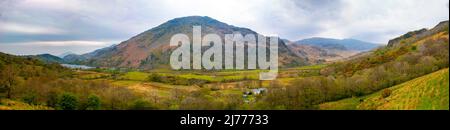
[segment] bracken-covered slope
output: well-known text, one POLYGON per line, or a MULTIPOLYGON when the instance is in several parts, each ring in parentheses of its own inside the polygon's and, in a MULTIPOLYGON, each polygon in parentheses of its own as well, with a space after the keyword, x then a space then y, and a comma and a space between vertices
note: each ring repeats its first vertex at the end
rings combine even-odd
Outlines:
MULTIPOLYGON (((449 21, 443 21, 433 28, 428 30, 429 29, 420 29, 426 31, 419 31, 421 30, 411 32, 396 38, 390 41, 388 46, 378 48, 366 53, 351 57, 351 58, 343 62, 337 62, 329 67, 336 70, 341 70, 338 72, 340 74, 353 75, 355 72, 369 68, 375 67, 389 62, 394 61, 399 58, 411 57, 412 53, 419 53, 413 55, 418 56, 432 55, 438 53, 443 53, 448 52, 448 47, 447 48, 444 46, 448 46, 448 34, 449 21)), ((442 57, 448 57, 448 55, 438 54, 442 57)))
MULTIPOLYGON (((319 105, 321 109, 348 109, 352 110, 357 109, 394 109, 431 110, 440 109, 449 110, 449 104, 448 55, 449 50, 448 29, 449 22, 445 21, 440 23, 432 29, 423 29, 416 31, 410 32, 395 39, 391 40, 388 46, 376 49, 368 53, 343 62, 330 65, 324 72, 329 71, 333 74, 337 74, 355 77, 366 71, 374 71, 373 75, 368 76, 367 78, 374 79, 388 80, 395 81, 387 84, 382 88, 372 92, 333 102, 323 103, 319 105), (376 79, 369 77, 381 72, 386 74, 376 79), (382 72, 387 70, 389 73, 382 72)), ((376 84, 376 81, 371 80, 370 84, 376 84)))
POLYGON ((412 80, 390 88, 388 88, 391 92, 391 94, 384 98, 382 95, 384 90, 382 90, 373 94, 361 97, 355 98, 344 99, 339 101, 326 103, 320 105, 320 109, 345 110, 351 110, 360 109, 365 110, 369 109, 382 110, 449 110, 449 69, 447 68, 442 70, 441 70, 412 80))

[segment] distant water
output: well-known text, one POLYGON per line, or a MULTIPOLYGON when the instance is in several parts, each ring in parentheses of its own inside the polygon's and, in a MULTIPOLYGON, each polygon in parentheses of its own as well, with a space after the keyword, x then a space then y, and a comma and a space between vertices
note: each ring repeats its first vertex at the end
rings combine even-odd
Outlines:
POLYGON ((93 67, 82 65, 66 64, 60 64, 64 67, 65 67, 73 69, 91 69, 96 67, 93 67))

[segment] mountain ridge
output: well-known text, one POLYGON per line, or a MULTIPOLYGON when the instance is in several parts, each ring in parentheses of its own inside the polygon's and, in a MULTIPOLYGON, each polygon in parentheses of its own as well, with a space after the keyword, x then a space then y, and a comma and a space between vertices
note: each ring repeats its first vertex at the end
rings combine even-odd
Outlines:
MULTIPOLYGON (((248 28, 236 27, 219 21, 206 16, 189 16, 187 17, 175 18, 164 23, 156 27, 150 29, 131 38, 130 39, 112 47, 100 49, 93 52, 77 56, 75 55, 70 55, 63 58, 66 59, 70 59, 71 62, 86 64, 91 66, 112 67, 137 68, 144 69, 151 69, 163 67, 167 67, 169 63, 170 52, 174 50, 169 45, 170 36, 180 33, 186 34, 192 41, 192 26, 201 26, 202 35, 213 33, 219 35, 223 40, 225 34, 231 34, 235 32, 239 32, 243 35, 250 34, 258 35, 258 33, 248 28)), ((309 64, 308 62, 308 58, 304 57, 299 57, 291 51, 283 40, 279 39, 279 63, 281 67, 305 65, 309 64)))
POLYGON ((382 45, 377 44, 350 38, 342 39, 325 38, 321 37, 312 37, 314 38, 309 38, 300 40, 295 42, 297 44, 311 45, 314 46, 329 49, 340 50, 344 50, 363 51, 367 51, 375 48, 382 45))

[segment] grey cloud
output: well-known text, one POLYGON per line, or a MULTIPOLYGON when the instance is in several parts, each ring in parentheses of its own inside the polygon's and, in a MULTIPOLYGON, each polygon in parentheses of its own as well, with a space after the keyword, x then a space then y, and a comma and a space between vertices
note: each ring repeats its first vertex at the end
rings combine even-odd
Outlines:
MULTIPOLYGON (((291 40, 319 36, 338 38, 355 38, 368 41, 386 41, 392 37, 397 36, 405 32, 420 28, 433 26, 441 20, 448 20, 448 13, 440 13, 439 3, 448 11, 448 1, 444 0, 427 1, 423 0, 408 1, 408 5, 403 3, 406 1, 390 0, 386 1, 336 0, 256 0, 252 2, 232 1, 214 1, 219 5, 226 4, 232 2, 236 3, 236 10, 250 11, 244 16, 233 14, 234 8, 211 8, 195 5, 204 1, 191 1, 181 5, 173 6, 179 1, 172 1, 168 4, 161 0, 66 0, 71 3, 63 6, 53 3, 49 3, 38 5, 20 5, 30 0, 0 0, 0 22, 18 23, 43 27, 49 27, 63 30, 68 33, 60 34, 29 34, 13 32, 0 32, 0 44, 17 42, 80 40, 91 41, 108 40, 117 41, 124 40, 173 18, 189 15, 214 15, 213 18, 235 25, 252 29, 266 35, 277 34, 281 37, 291 40), (361 8, 350 7, 351 4, 361 8), (420 10, 413 10, 420 6, 420 10)), ((71 50, 76 47, 66 47, 71 50)))
POLYGON ((332 19, 339 18, 341 14, 341 12, 344 7, 345 6, 343 1, 341 0, 292 0, 292 1, 297 8, 298 9, 310 15, 312 19, 332 19))

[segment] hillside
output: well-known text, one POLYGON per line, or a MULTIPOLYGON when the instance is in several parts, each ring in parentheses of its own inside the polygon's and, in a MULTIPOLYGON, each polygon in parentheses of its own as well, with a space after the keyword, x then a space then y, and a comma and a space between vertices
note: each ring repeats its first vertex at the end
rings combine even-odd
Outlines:
POLYGON ((321 38, 315 37, 317 38, 312 38, 300 40, 295 42, 289 42, 288 45, 293 52, 298 55, 308 57, 311 63, 329 63, 344 60, 350 57, 357 55, 357 54, 371 50, 377 47, 381 47, 381 45, 376 44, 362 41, 353 39, 341 39, 321 38))
POLYGON ((418 62, 417 60, 427 60, 427 55, 435 58, 432 60, 439 59, 443 59, 436 62, 448 65, 448 29, 449 21, 443 21, 433 28, 428 30, 429 29, 420 29, 423 31, 412 31, 417 33, 413 35, 405 37, 405 35, 409 35, 410 33, 404 35, 390 40, 389 45, 385 47, 381 47, 373 50, 368 53, 361 55, 356 56, 344 62, 337 62, 332 64, 327 70, 337 71, 331 73, 350 75, 352 75, 356 72, 362 70, 379 66, 390 62, 403 61, 409 62, 414 64, 418 62))
POLYGON ((345 57, 338 54, 319 47, 307 45, 289 44, 289 47, 292 51, 294 53, 298 56, 301 57, 307 57, 310 63, 315 64, 320 64, 326 62, 333 61, 333 59, 341 59, 345 58, 345 57))
MULTIPOLYGON (((235 27, 208 17, 194 16, 189 17, 176 18, 157 26, 115 46, 110 47, 98 50, 91 53, 85 54, 78 57, 73 55, 66 56, 65 59, 70 59, 71 62, 77 61, 91 66, 114 67, 135 68, 148 69, 168 67, 171 52, 174 48, 169 47, 170 38, 174 35, 180 33, 188 35, 192 41, 192 26, 202 26, 202 36, 211 33, 217 34, 224 39, 224 34, 231 34, 234 32, 239 32, 244 35, 247 34, 258 34, 258 33, 246 28, 235 27)), ((306 57, 299 57, 289 50, 286 44, 281 40, 279 40, 279 63, 281 67, 289 67, 309 64, 306 57)))
POLYGON ((395 86, 388 88, 392 93, 384 99, 382 95, 384 90, 365 96, 361 97, 345 99, 339 101, 326 103, 320 105, 320 109, 337 110, 352 110, 356 109, 363 110, 371 109, 382 110, 449 110, 449 69, 448 68, 429 74, 395 86))
POLYGON ((60 58, 64 58, 65 56, 74 54, 77 55, 75 53, 68 51, 70 52, 68 52, 63 53, 57 56, 60 58))
POLYGON ((32 58, 37 59, 45 63, 60 63, 58 64, 66 63, 64 59, 60 58, 60 57, 49 54, 40 54, 38 55, 34 55, 26 56, 24 57, 28 57, 32 58))
POLYGON ((380 45, 373 43, 362 41, 354 39, 339 39, 325 38, 315 37, 317 38, 312 38, 300 40, 295 42, 296 44, 305 45, 310 45, 322 48, 335 50, 339 50, 358 51, 367 51, 375 48, 380 46, 380 45))
POLYGON ((288 44, 289 48, 297 55, 301 57, 307 57, 309 62, 309 63, 314 64, 333 63, 332 62, 343 60, 350 57, 354 56, 362 52, 358 51, 348 50, 343 50, 329 49, 310 45, 302 44, 288 44))
POLYGON ((16 56, 8 54, 2 53, 0 51, 0 98, 5 97, 12 97, 13 92, 15 86, 22 83, 27 80, 31 81, 35 78, 47 78, 47 79, 70 76, 72 74, 71 70, 67 69, 56 63, 46 63, 34 57, 28 57, 16 56))
MULTIPOLYGON (((398 85, 411 80, 449 67, 449 58, 448 21, 443 21, 438 26, 414 36, 402 39, 397 45, 391 46, 380 47, 367 53, 356 56, 349 59, 328 64, 320 70, 320 76, 306 77, 301 77, 291 80, 287 85, 282 81, 273 84, 272 88, 259 104, 265 107, 262 109, 319 109, 321 103, 331 102, 353 97, 363 97, 380 91, 387 88, 398 85), (285 89, 277 89, 277 87, 282 87, 285 89)), ((405 103, 408 105, 413 103, 405 103)), ((434 107, 440 106, 430 105, 434 107)))
POLYGON ((418 41, 422 39, 430 36, 443 31, 446 31, 448 36, 449 25, 449 21, 447 20, 448 21, 443 21, 441 22, 433 28, 432 29, 428 29, 424 28, 422 29, 409 32, 401 36, 391 40, 388 43, 388 47, 396 47, 400 46, 409 42, 413 42, 418 41))
POLYGON ((33 105, 18 101, 16 101, 5 99, 0 99, 0 110, 53 110, 55 109, 46 106, 40 105, 33 105))
POLYGON ((53 63, 61 62, 61 59, 55 56, 48 54, 39 55, 33 56, 17 56, 4 53, 0 52, 0 70, 1 70, 5 69, 3 68, 9 66, 14 66, 14 68, 26 69, 28 67, 35 67, 40 66, 37 68, 44 69, 55 69, 55 71, 60 69, 61 68, 62 70, 62 66, 53 63))

